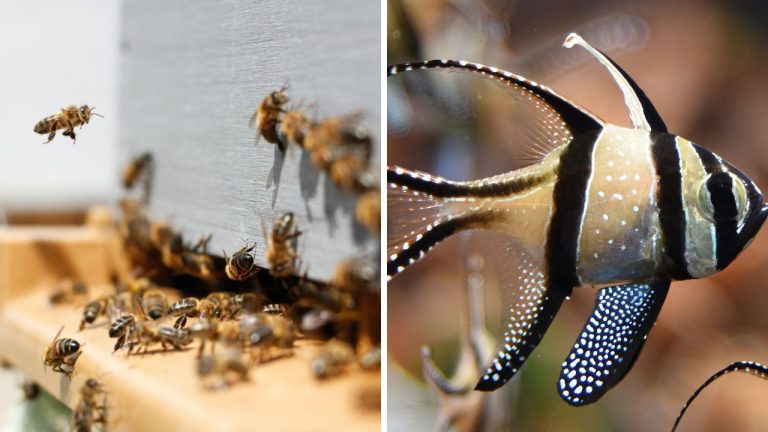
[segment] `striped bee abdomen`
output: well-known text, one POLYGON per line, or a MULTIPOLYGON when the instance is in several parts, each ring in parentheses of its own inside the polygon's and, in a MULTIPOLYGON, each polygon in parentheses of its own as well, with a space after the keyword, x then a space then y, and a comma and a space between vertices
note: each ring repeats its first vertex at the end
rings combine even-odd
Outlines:
POLYGON ((81 345, 76 340, 69 338, 64 338, 56 341, 56 350, 60 355, 65 357, 73 354, 79 351, 81 345))

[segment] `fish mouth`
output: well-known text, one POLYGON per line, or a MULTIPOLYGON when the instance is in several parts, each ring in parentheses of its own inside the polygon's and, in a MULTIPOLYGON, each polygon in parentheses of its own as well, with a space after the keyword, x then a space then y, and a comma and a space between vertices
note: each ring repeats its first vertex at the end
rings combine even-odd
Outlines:
POLYGON ((739 250, 743 250, 754 238, 757 233, 762 226, 768 216, 768 203, 764 203, 760 209, 755 209, 744 223, 739 234, 740 241, 739 250))

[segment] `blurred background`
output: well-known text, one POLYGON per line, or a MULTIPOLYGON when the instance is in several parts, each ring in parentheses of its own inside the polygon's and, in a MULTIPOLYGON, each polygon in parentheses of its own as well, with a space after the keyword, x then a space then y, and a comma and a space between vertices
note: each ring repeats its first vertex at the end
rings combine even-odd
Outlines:
MULTIPOLYGON (((603 1, 387 0, 388 64, 437 58, 464 59, 509 70, 550 87, 610 123, 631 126, 620 93, 607 71, 582 50, 561 48, 565 36, 573 30, 617 61, 640 85, 656 106, 671 131, 710 149, 748 174, 764 191, 768 189, 767 103, 768 46, 765 42, 768 5, 758 1, 603 1)), ((555 388, 561 365, 591 311, 596 289, 575 289, 572 298, 564 304, 544 339, 518 375, 500 391, 491 395, 472 393, 462 398, 438 398, 422 379, 420 347, 429 344, 437 365, 450 376, 468 353, 465 332, 468 287, 484 286, 487 303, 492 304, 498 292, 492 277, 479 284, 466 264, 474 259, 466 241, 454 237, 438 246, 422 261, 391 281, 388 288, 388 422, 390 430, 430 430, 445 413, 461 413, 456 430, 587 431, 668 431, 686 399, 710 374, 736 360, 768 361, 768 288, 763 271, 768 255, 768 233, 764 228, 747 250, 728 269, 708 279, 673 283, 659 319, 636 363, 625 379, 594 404, 574 409, 559 398, 555 388)), ((530 158, 530 149, 508 128, 516 108, 503 90, 463 73, 415 72, 387 79, 388 141, 387 163, 459 180, 480 178, 518 168, 530 158)), ((694 403, 678 429, 692 431, 765 430, 768 424, 768 384, 752 377, 737 373, 714 383, 694 403)), ((488 327, 493 334, 501 319, 492 308, 486 308, 488 327)))
POLYGON ((33 213, 43 210, 64 213, 81 211, 93 203, 106 202, 118 194, 117 158, 117 121, 120 38, 120 2, 79 0, 60 2, 34 0, 26 2, 0 2, 0 123, 4 143, 0 147, 0 213, 33 213), (50 144, 42 145, 46 137, 32 132, 35 123, 69 104, 94 106, 105 118, 93 118, 92 123, 99 123, 98 127, 85 127, 75 146, 69 139, 61 139, 61 133, 50 144))

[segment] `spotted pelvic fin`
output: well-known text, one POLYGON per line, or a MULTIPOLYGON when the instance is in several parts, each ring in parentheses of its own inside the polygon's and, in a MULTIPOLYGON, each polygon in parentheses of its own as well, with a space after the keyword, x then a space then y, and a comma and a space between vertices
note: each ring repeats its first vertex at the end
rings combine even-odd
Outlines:
POLYGON ((634 80, 616 63, 603 53, 593 47, 580 36, 575 33, 571 33, 566 38, 563 45, 567 48, 571 48, 576 45, 582 46, 602 64, 606 67, 612 77, 616 82, 623 94, 625 103, 634 128, 639 129, 657 132, 668 132, 665 124, 658 112, 650 100, 634 80))
POLYGON ((571 405, 579 406, 595 402, 622 379, 630 369, 638 356, 650 330, 654 324, 664 301, 670 284, 669 279, 656 279, 643 283, 633 283, 608 287, 600 290, 597 296, 593 312, 568 356, 563 363, 557 387, 562 398, 571 405))

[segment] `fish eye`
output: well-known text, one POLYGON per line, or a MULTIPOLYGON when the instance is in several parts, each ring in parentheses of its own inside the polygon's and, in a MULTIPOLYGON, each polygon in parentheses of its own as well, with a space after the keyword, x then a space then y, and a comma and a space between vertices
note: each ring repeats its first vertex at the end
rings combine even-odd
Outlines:
POLYGON ((723 171, 719 171, 708 174, 701 182, 698 193, 698 210, 704 218, 713 223, 736 220, 738 226, 743 223, 748 205, 746 189, 741 179, 732 173, 723 171))

